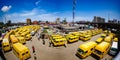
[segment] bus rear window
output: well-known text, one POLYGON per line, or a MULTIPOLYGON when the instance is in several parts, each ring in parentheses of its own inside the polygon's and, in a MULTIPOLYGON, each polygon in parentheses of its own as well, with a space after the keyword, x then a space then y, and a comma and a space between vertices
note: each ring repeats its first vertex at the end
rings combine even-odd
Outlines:
POLYGON ((64 41, 59 41, 62 42, 64 41))
POLYGON ((56 41, 54 42, 58 43, 58 41, 56 41))
POLYGON ((25 55, 25 53, 24 53, 21 55, 25 55))
POLYGON ((25 53, 28 54, 28 51, 25 53))
POLYGON ((7 47, 9 46, 8 44, 7 47))

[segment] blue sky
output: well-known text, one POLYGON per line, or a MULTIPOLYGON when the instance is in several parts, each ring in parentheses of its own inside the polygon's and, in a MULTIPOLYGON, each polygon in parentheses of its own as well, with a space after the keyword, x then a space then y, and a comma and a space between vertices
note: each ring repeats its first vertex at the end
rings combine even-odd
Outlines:
MULTIPOLYGON (((12 22, 25 22, 27 18, 31 18, 33 22, 33 20, 42 20, 55 21, 56 18, 60 17, 61 19, 61 20, 65 18, 68 20, 66 21, 72 21, 72 4, 73 0, 0 0, 0 21, 4 21, 5 17, 6 17, 7 20, 12 20, 12 22)), ((86 21, 91 21, 93 20, 93 16, 99 16, 105 18, 107 22, 108 16, 109 13, 110 19, 116 19, 120 20, 120 0, 77 0, 76 7, 75 21, 85 20, 86 21)))

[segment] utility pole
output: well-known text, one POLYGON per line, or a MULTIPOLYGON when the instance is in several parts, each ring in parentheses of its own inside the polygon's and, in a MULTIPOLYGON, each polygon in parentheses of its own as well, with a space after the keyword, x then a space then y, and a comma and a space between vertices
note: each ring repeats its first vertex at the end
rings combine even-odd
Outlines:
POLYGON ((73 0, 73 27, 74 25, 75 14, 76 4, 76 0, 73 0))
POLYGON ((110 20, 109 15, 110 17, 110 13, 108 11, 108 22, 110 20))

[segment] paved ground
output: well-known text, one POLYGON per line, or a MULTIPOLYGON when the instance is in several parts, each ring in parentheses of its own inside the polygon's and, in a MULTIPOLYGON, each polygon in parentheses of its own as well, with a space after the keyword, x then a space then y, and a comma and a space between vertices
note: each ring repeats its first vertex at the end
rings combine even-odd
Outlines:
MULTIPOLYGON (((36 36, 33 36, 32 41, 27 41, 25 45, 30 49, 31 53, 31 58, 27 59, 30 60, 34 60, 34 55, 33 57, 34 54, 32 52, 32 45, 36 46, 35 47, 35 51, 36 49, 35 53, 37 58, 37 60, 81 60, 81 59, 78 58, 75 54, 79 45, 90 41, 94 41, 99 37, 101 36, 99 35, 95 35, 97 36, 93 36, 91 39, 91 40, 85 42, 78 40, 80 41, 70 44, 68 44, 67 48, 63 46, 57 47, 49 47, 49 41, 47 38, 45 41, 45 45, 42 44, 42 40, 38 40, 36 36)), ((10 52, 5 53, 5 56, 7 60, 19 60, 14 54, 11 50, 10 52)), ((89 55, 86 59, 82 59, 85 60, 96 60, 96 59, 90 56, 89 55)), ((107 58, 109 60, 112 58, 111 56, 107 55, 102 59, 100 60, 105 60, 107 58)))

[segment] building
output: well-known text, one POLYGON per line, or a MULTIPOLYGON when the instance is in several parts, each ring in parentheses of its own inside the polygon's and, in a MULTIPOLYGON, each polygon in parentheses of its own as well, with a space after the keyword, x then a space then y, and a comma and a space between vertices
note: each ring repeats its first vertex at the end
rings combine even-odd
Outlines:
POLYGON ((119 23, 120 21, 116 19, 112 19, 114 20, 108 20, 108 23, 119 23))
POLYGON ((112 20, 108 20, 108 23, 112 23, 113 21, 112 20))
POLYGON ((113 19, 113 23, 118 23, 117 19, 113 19))
POLYGON ((27 25, 31 25, 31 19, 29 18, 27 18, 26 23, 27 25))
POLYGON ((98 23, 105 23, 105 18, 100 17, 96 16, 94 16, 93 22, 98 23))
POLYGON ((120 24, 120 21, 117 22, 120 24))
POLYGON ((35 20, 35 22, 34 20, 32 24, 38 25, 39 23, 39 22, 35 20))
POLYGON ((57 23, 55 24, 60 24, 60 18, 57 18, 55 22, 57 23))

